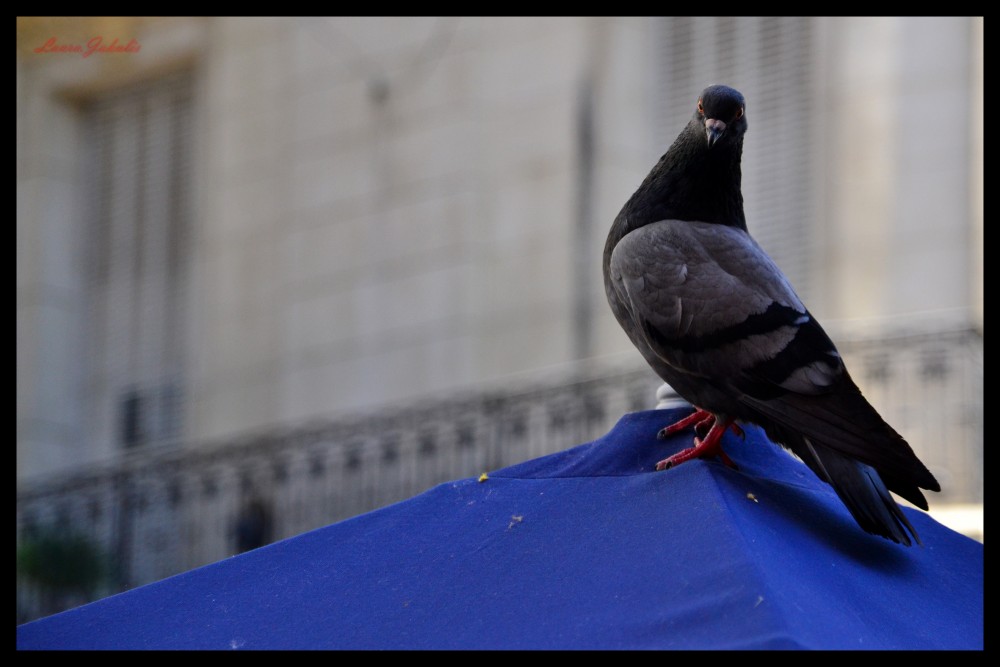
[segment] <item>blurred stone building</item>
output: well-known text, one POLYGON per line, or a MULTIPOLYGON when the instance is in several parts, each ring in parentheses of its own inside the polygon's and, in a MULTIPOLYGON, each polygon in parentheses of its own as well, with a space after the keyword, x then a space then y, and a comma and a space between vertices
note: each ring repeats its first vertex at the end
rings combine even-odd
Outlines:
MULTIPOLYGON (((931 499, 932 508, 982 504, 982 302, 983 34, 981 18, 424 18, 19 18, 17 41, 17 461, 19 542, 51 525, 87 535, 113 563, 98 593, 136 585, 233 554, 242 547, 290 535, 412 495, 434 484, 581 443, 605 431, 625 411, 654 407, 656 382, 610 315, 601 285, 600 254, 612 218, 688 119, 698 92, 709 83, 730 83, 747 95, 750 129, 745 143, 744 188, 749 226, 840 346, 864 392, 928 462, 946 490, 931 499)), ((48 610, 28 582, 19 586, 19 619, 48 610)))

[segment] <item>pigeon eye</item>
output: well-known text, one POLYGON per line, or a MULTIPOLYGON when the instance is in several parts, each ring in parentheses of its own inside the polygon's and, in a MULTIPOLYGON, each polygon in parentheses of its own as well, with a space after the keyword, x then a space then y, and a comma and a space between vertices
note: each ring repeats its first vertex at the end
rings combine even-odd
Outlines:
POLYGON ((699 114, 703 114, 704 110, 702 100, 699 99, 697 105, 697 110, 699 114))
POLYGON ((735 119, 738 120, 742 117, 744 113, 744 109, 742 107, 736 112, 735 119))

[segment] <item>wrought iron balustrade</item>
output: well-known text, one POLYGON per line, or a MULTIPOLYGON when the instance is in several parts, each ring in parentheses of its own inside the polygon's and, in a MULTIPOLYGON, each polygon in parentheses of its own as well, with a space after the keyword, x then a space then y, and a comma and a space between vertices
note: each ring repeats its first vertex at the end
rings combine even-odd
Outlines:
MULTIPOLYGON (((112 575, 95 595, 107 595, 230 556, 245 548, 281 539, 411 497, 442 481, 467 477, 580 444, 602 435, 626 412, 653 408, 659 380, 638 359, 628 368, 582 371, 510 387, 411 404, 198 446, 127 450, 116 464, 19 487, 17 498, 18 543, 41 527, 54 526, 86 536, 112 559, 112 575)), ((890 339, 837 341, 853 375, 878 410, 904 435, 940 480, 944 491, 929 498, 932 505, 983 502, 982 336, 971 329, 906 335, 890 339)), ((82 599, 51 600, 19 577, 18 622, 86 601, 82 599)))

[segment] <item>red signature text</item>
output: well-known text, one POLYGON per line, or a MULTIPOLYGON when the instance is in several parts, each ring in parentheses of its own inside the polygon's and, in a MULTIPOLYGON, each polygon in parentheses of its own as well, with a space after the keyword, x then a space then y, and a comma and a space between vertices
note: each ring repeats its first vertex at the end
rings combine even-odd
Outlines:
POLYGON ((96 53, 137 53, 142 47, 135 38, 122 45, 116 37, 108 43, 102 36, 96 36, 87 41, 86 44, 77 44, 59 43, 56 37, 51 37, 42 45, 34 49, 34 53, 77 53, 86 58, 96 53))

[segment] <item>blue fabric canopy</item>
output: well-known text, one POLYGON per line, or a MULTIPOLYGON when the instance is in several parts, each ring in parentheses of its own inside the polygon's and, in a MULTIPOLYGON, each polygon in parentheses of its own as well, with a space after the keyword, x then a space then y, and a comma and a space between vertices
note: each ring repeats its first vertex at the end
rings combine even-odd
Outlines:
POLYGON ((904 509, 924 544, 906 548, 862 532, 827 484, 751 426, 741 439, 728 433, 724 444, 739 471, 712 460, 694 460, 665 472, 654 472, 654 462, 691 444, 691 431, 658 442, 657 430, 687 413, 677 409, 626 414, 610 433, 594 442, 477 477, 445 483, 409 500, 16 628, 18 649, 981 649, 983 645, 983 545, 944 527, 919 510, 904 509))

